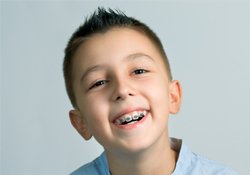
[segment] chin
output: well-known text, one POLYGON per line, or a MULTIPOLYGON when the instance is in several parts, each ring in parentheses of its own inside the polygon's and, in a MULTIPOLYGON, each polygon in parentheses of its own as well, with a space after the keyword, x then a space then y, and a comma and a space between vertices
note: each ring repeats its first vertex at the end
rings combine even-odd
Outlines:
POLYGON ((143 152, 148 150, 153 145, 153 141, 148 140, 144 138, 142 140, 138 139, 134 140, 130 142, 126 142, 126 144, 120 147, 123 151, 121 152, 124 152, 128 154, 132 154, 135 155, 143 152))

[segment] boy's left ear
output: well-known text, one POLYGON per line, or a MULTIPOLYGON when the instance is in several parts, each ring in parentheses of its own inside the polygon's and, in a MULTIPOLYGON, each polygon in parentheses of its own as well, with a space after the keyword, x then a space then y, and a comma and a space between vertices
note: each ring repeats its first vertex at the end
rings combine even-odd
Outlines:
POLYGON ((182 98, 182 92, 180 82, 176 80, 174 80, 170 82, 169 91, 169 109, 171 114, 175 114, 179 112, 181 104, 182 98))

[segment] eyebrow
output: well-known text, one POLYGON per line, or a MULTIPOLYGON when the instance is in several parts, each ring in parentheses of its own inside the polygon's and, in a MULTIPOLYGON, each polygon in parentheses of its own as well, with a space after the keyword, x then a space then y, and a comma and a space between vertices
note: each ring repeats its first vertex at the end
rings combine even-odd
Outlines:
POLYGON ((140 53, 137 53, 131 54, 124 58, 124 60, 134 60, 134 59, 143 57, 148 59, 154 62, 156 61, 152 60, 154 59, 149 56, 149 55, 142 53, 138 52, 140 53))
MULTIPOLYGON (((122 62, 128 62, 133 61, 139 58, 143 58, 142 57, 147 59, 153 62, 156 62, 153 59, 153 58, 146 54, 142 53, 138 52, 140 53, 134 53, 129 55, 124 58, 123 58, 122 62)), ((82 75, 80 79, 80 82, 84 82, 82 81, 92 72, 93 72, 104 69, 106 66, 102 64, 98 65, 95 65, 88 68, 87 69, 82 75)))

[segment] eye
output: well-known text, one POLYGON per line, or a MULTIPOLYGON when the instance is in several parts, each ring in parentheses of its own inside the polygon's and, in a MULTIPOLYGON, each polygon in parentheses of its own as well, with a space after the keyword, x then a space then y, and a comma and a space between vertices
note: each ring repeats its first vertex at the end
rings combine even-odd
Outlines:
POLYGON ((144 69, 137 69, 132 72, 135 74, 141 74, 149 72, 148 71, 144 69))
POLYGON ((107 80, 101 80, 96 82, 88 89, 90 90, 94 88, 96 88, 103 85, 109 81, 107 80))

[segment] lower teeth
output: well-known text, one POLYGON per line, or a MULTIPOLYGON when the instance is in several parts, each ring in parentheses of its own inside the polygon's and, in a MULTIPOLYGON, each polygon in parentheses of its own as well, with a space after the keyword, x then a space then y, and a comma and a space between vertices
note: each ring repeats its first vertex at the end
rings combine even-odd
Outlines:
POLYGON ((133 121, 129 123, 126 123, 129 125, 134 123, 138 121, 133 121))

